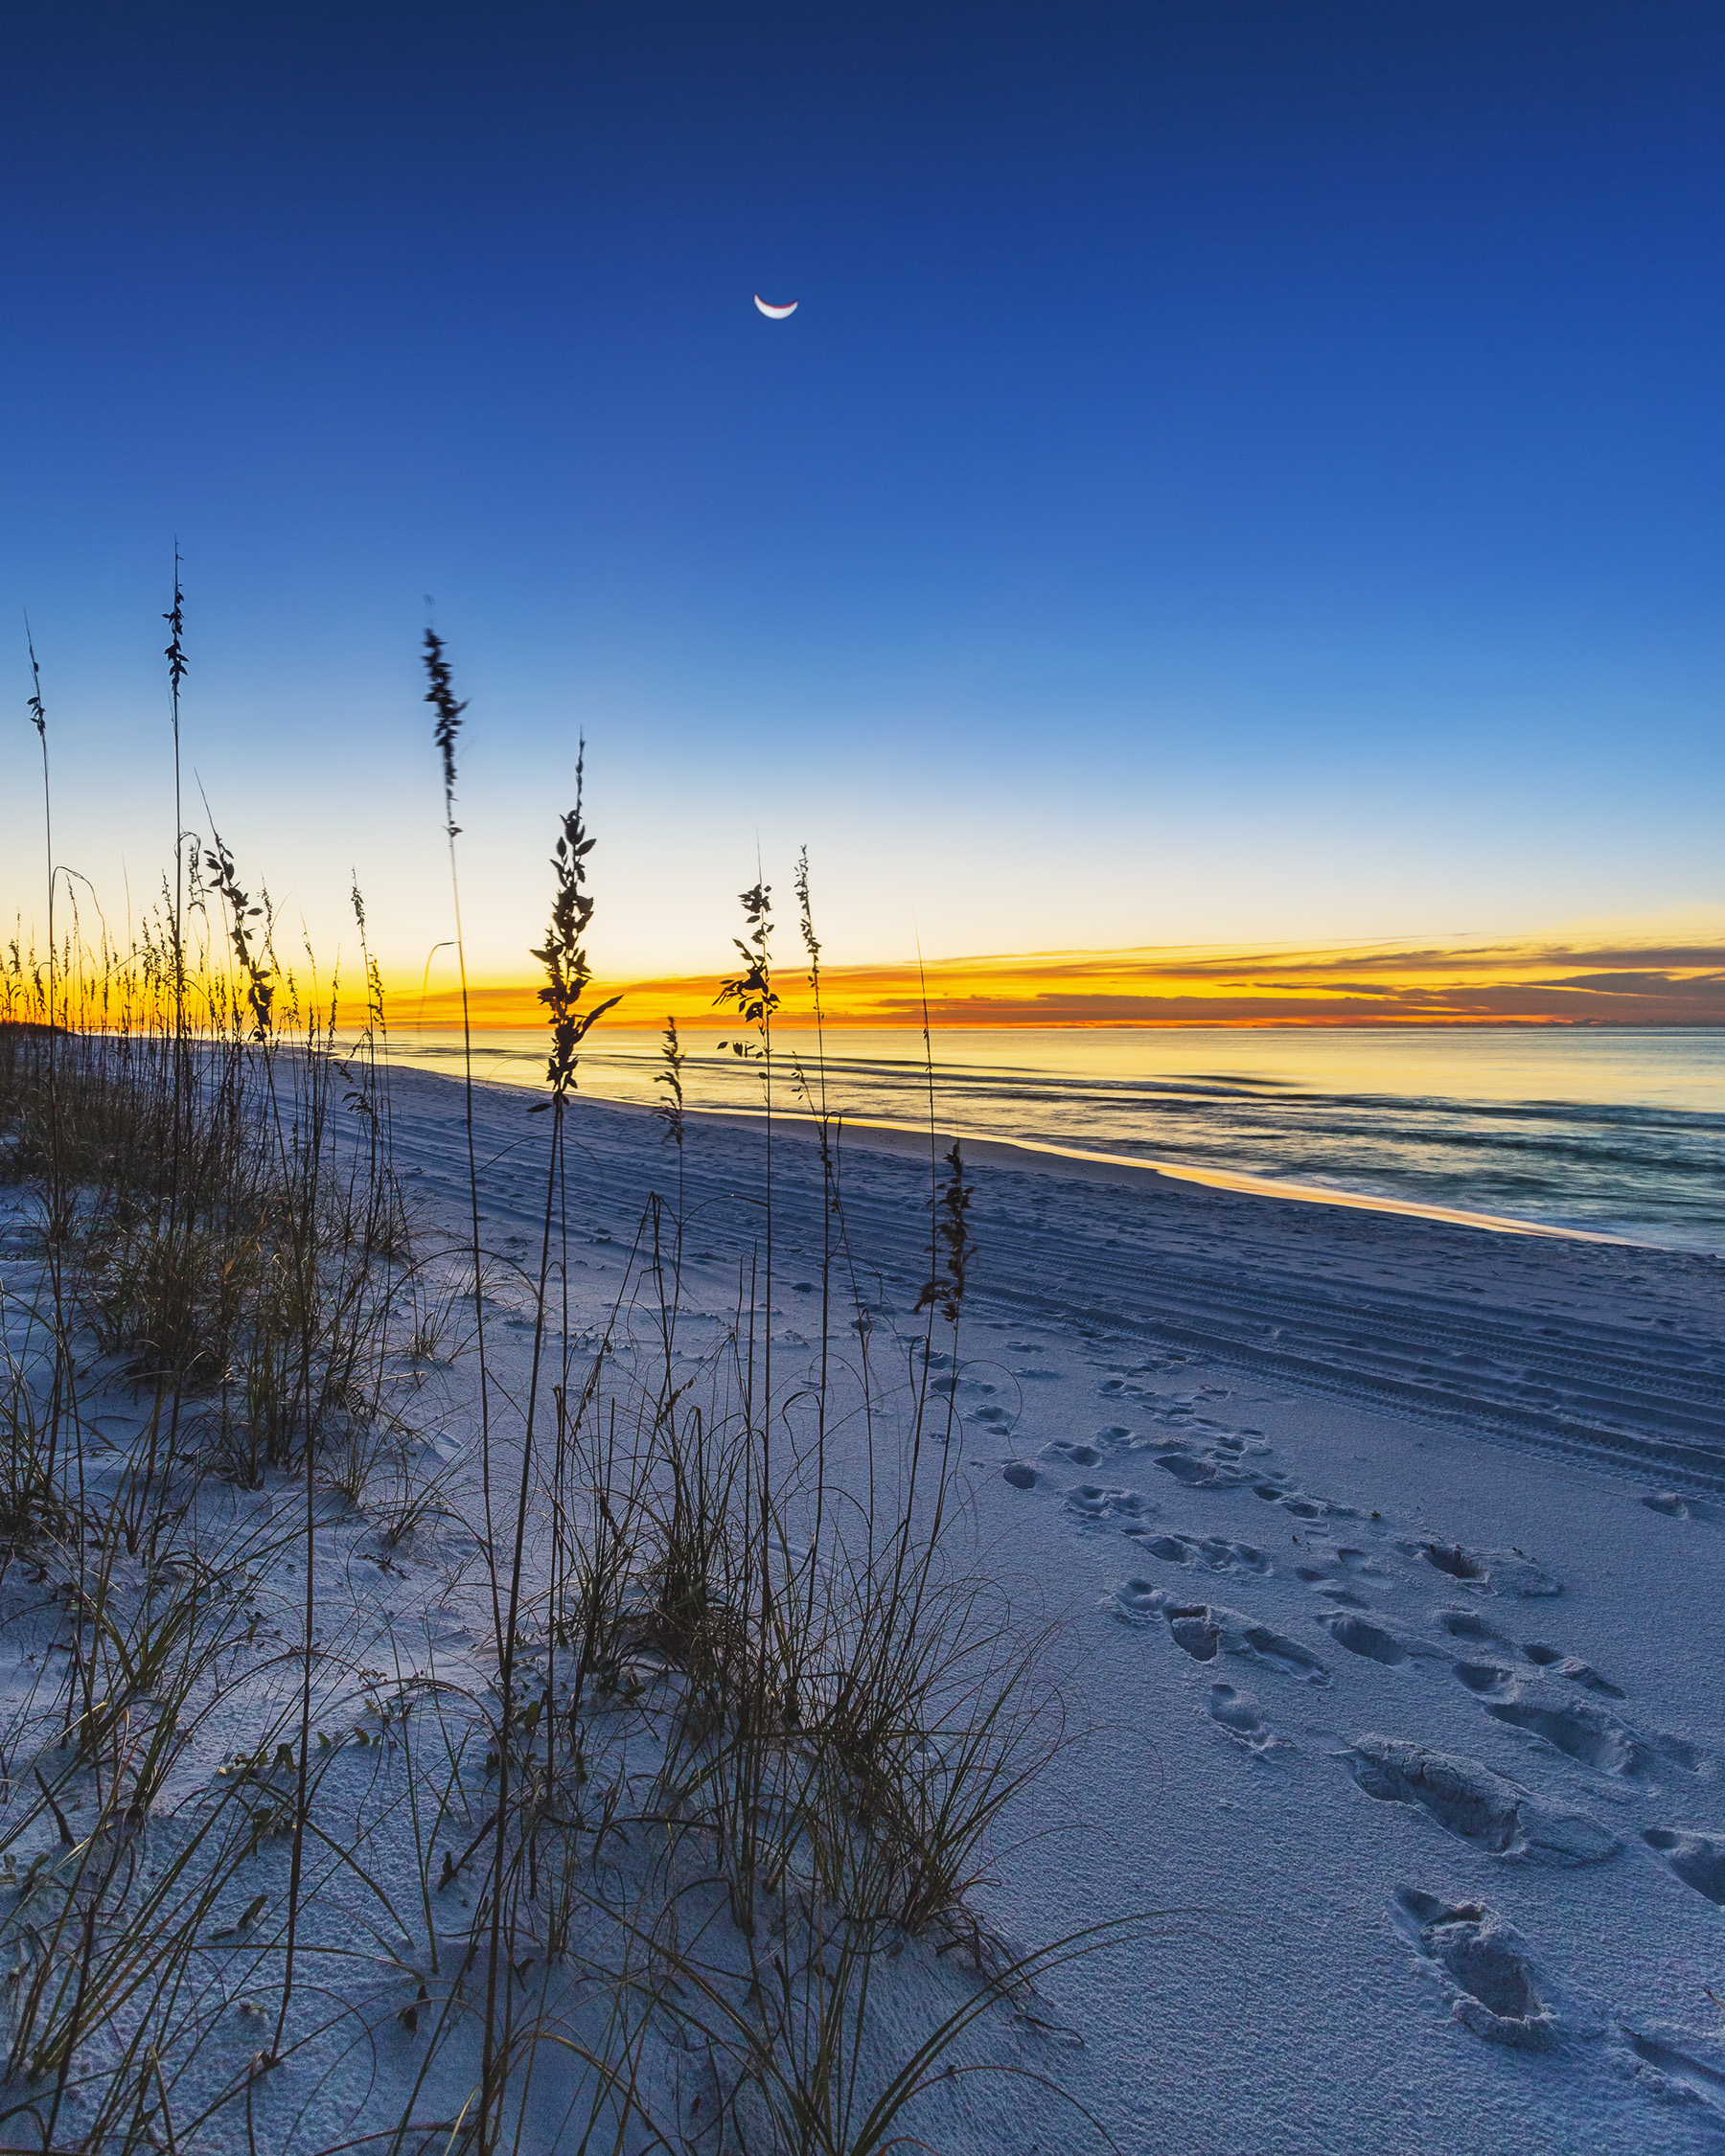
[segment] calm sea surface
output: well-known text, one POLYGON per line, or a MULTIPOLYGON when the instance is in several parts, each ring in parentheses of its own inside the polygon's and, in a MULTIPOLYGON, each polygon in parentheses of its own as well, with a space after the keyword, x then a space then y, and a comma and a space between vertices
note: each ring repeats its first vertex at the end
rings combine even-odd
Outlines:
MULTIPOLYGON (((1725 1251, 1725 1030, 1446 1028, 1424 1031, 1046 1030, 955 1029, 935 1034, 934 1095, 940 1123, 973 1135, 1473 1211, 1702 1250, 1725 1251)), ((826 1091, 832 1109, 859 1120, 926 1127, 930 1088, 919 1035, 836 1027, 827 1035, 826 1091)), ((604 1024, 582 1056, 583 1090, 642 1104, 658 1098, 656 1034, 604 1024)), ((742 1111, 760 1107, 759 1071, 715 1052, 723 1025, 686 1026, 688 1105, 742 1111)), ((475 1075, 535 1087, 543 1069, 542 1035, 525 1030, 475 1035, 475 1075)), ((447 1071, 460 1068, 460 1036, 428 1028, 396 1037, 398 1060, 447 1071)), ((774 1102, 795 1108, 791 1055, 812 1060, 812 1038, 783 1029, 774 1102)))

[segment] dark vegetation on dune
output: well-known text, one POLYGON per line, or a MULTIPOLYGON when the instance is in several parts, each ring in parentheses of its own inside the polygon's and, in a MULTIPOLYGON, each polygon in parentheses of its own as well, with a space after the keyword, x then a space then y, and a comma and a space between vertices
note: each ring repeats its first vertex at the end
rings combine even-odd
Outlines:
MULTIPOLYGON (((293 954, 208 814, 194 835, 179 802, 185 611, 177 573, 167 651, 177 818, 172 870, 142 929, 123 946, 88 925, 89 886, 53 858, 50 715, 33 673, 50 866, 45 944, 13 938, 0 970, 0 1178, 8 1188, 0 1319, 0 2145, 36 2150, 755 2149, 868 2156, 915 2132, 906 2109, 967 2074, 986 2016, 1036 2023, 1034 1979, 1098 1939, 1091 1933, 1026 1955, 993 1938, 970 1908, 995 1824, 1062 1739, 1038 1637, 955 1552, 962 1508, 953 1390, 966 1287, 968 1189, 958 1150, 931 1164, 931 1255, 918 1333, 876 1332, 841 1199, 842 1135, 821 1070, 775 1053, 771 892, 757 878, 720 998, 770 1112, 734 1313, 693 1344, 682 1273, 682 1044, 669 1024, 659 1069, 666 1190, 649 1192, 610 1306, 572 1305, 569 1225, 583 1166, 568 1131, 584 1037, 609 1006, 588 1004, 589 852, 581 784, 554 834, 542 968, 547 1073, 526 1135, 544 1174, 538 1247, 514 1259, 484 1245, 469 1059, 465 1231, 409 1202, 398 1174, 384 995, 355 883, 365 1021, 355 1039, 310 952, 293 954), (774 1342, 771 1107, 787 1086, 816 1124, 825 1192, 818 1344, 795 1355, 774 1342), (434 1572, 461 1491, 474 1656, 378 1668, 379 1636, 338 1619, 357 1548, 382 1581, 434 1572), (417 1404, 428 1384, 452 1408, 460 1446, 427 1447, 417 1404), (531 1326, 501 1358, 494 1330, 506 1291, 531 1326)), ((459 946, 457 756, 464 715, 442 642, 425 641, 459 946)), ((802 960, 819 1016, 820 963, 805 853, 794 879, 802 960)))

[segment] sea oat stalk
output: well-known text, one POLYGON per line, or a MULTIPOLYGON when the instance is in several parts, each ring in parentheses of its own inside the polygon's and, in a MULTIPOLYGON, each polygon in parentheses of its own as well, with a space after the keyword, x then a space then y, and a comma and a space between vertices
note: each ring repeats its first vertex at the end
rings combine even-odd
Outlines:
POLYGON ((496 1748, 498 1786, 491 1892, 491 1929, 481 2086, 480 2145, 492 2146, 501 2126, 502 2082, 509 2059, 514 2000, 506 1984, 501 2004, 503 2026, 498 2030, 498 1988, 509 1966, 504 1951, 503 1901, 511 1795, 512 1744, 516 1736, 515 1685, 526 1533, 533 1479, 535 1425, 545 1331, 552 1232, 563 1164, 564 1119, 569 1096, 576 1089, 581 1044, 597 1021, 622 998, 614 996, 584 1012, 579 1007, 592 975, 584 940, 595 906, 586 888, 586 858, 593 847, 583 821, 586 741, 578 748, 575 806, 564 815, 551 864, 557 882, 544 946, 532 952, 547 977, 537 995, 547 1014, 551 1041, 546 1069, 549 1097, 533 1110, 552 1116, 536 1310, 511 1568, 499 1656, 500 1729, 496 1748))
POLYGON ((425 699, 435 711, 434 743, 440 756, 462 1011, 464 1097, 469 1176, 471 1243, 479 1393, 482 1501, 486 1528, 485 1543, 494 1627, 501 1627, 492 1511, 490 1388, 485 1335, 482 1260, 475 1143, 471 1017, 455 841, 460 830, 452 815, 457 775, 455 745, 468 701, 454 697, 451 672, 441 638, 427 626, 422 654, 429 684, 425 699))

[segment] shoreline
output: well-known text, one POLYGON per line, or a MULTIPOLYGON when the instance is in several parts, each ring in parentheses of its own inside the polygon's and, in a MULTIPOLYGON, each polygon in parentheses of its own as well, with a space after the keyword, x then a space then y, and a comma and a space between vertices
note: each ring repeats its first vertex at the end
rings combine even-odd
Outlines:
MULTIPOLYGON (((1038 1140, 983 1135, 950 1122, 940 1122, 932 1136, 936 1151, 961 1140, 968 1160, 1053 1172, 1055 1163, 1093 1180, 1132 1183, 1187 1183, 1272 1201, 1329 1206, 1423 1220, 1502 1235, 1542 1238, 1664 1252, 1674 1247, 1630 1237, 1372 1194, 1349 1192, 1235 1171, 1134 1158, 1038 1140)), ((931 1144, 931 1133, 911 1126, 864 1117, 834 1116, 846 1135, 865 1131, 874 1149, 889 1153, 919 1152, 931 1144)), ((764 1111, 705 1107, 686 1111, 688 1122, 760 1128, 770 1120, 764 1111)), ((800 1137, 812 1137, 816 1118, 803 1110, 775 1108, 770 1121, 800 1137)), ((615 1110, 645 1116, 656 1113, 653 1106, 588 1091, 581 1097, 615 1110)), ((524 1093, 536 1089, 493 1073, 474 1083, 524 1093)), ((431 1076, 449 1075, 458 1085, 459 1073, 437 1072, 418 1064, 404 1067, 431 1076)))
MULTIPOLYGON (((1633 1238, 1367 1194, 1346 1192, 1232 1171, 1131 1159, 1124 1157, 1033 1140, 983 1136, 952 1125, 942 1125, 933 1135, 936 1145, 961 1140, 968 1158, 1035 1170, 1044 1160, 1107 1171, 1095 1180, 1136 1181, 1141 1178, 1193 1183, 1249 1197, 1342 1207, 1422 1219, 1501 1234, 1541 1237, 1659 1250, 1667 1246, 1641 1243, 1633 1238)), ((834 1117, 847 1132, 867 1131, 875 1140, 891 1139, 901 1142, 878 1144, 881 1151, 917 1151, 929 1143, 929 1135, 908 1126, 865 1118, 834 1117)), ((762 1112, 704 1108, 689 1112, 690 1118, 759 1125, 768 1119, 762 1112)), ((805 1131, 815 1119, 795 1111, 774 1111, 774 1120, 788 1119, 805 1131)), ((638 1104, 608 1101, 610 1106, 633 1107, 638 1104)))
MULTIPOLYGON (((826 1100, 843 1105, 852 1134, 927 1134, 931 1111, 939 1129, 1046 1159, 1358 1212, 1385 1211, 1498 1233, 1587 1240, 1725 1255, 1725 1065, 1694 1043, 1668 1056, 1653 1036, 1623 1051, 1574 1039, 1523 1051, 1488 1044, 1454 1058, 1420 1045, 1334 1051, 1324 1040, 1259 1053, 1208 1033, 1164 1054, 1143 1035, 1137 1045, 1040 1049, 997 1028, 948 1041, 931 1103, 927 1075, 883 1036, 843 1043, 827 1073, 826 1100)), ((651 1106, 655 1048, 645 1033, 589 1042, 581 1083, 595 1097, 651 1106)), ((687 1109, 730 1119, 761 1112, 764 1095, 728 1058, 702 1058, 690 1050, 687 1109)), ((474 1040, 474 1074, 532 1089, 540 1063, 538 1039, 506 1031, 474 1040)), ((407 1039, 394 1044, 410 1067, 446 1071, 461 1064, 459 1041, 407 1039)), ((789 1129, 810 1103, 793 1084, 788 1081, 771 1089, 789 1129)), ((787 1035, 776 1043, 807 1060, 817 1048, 787 1035)))

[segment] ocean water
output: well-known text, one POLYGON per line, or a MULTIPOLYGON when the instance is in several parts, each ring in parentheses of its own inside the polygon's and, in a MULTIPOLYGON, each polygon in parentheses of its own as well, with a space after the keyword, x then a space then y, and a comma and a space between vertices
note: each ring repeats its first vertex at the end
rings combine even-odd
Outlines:
MULTIPOLYGON (((1468 1212, 1725 1253, 1725 1031, 1717 1029, 1566 1029, 1443 1027, 1427 1030, 954 1029, 933 1036, 933 1109, 942 1127, 1034 1145, 1468 1212)), ((920 1034, 843 1027, 828 1031, 824 1080, 829 1108, 858 1121, 926 1129, 931 1090, 920 1034)), ((656 1100, 657 1034, 607 1024, 592 1036, 581 1061, 584 1091, 640 1104, 656 1100)), ((761 1107, 760 1071, 716 1050, 723 1024, 685 1026, 687 1105, 748 1112, 761 1107)), ((475 1075, 537 1086, 543 1068, 542 1035, 511 1029, 475 1035, 475 1075)), ((428 1028, 396 1037, 400 1060, 447 1071, 460 1068, 460 1036, 428 1028)), ((776 1035, 775 1107, 796 1111, 793 1056, 814 1069, 814 1040, 787 1028, 776 1035)))

